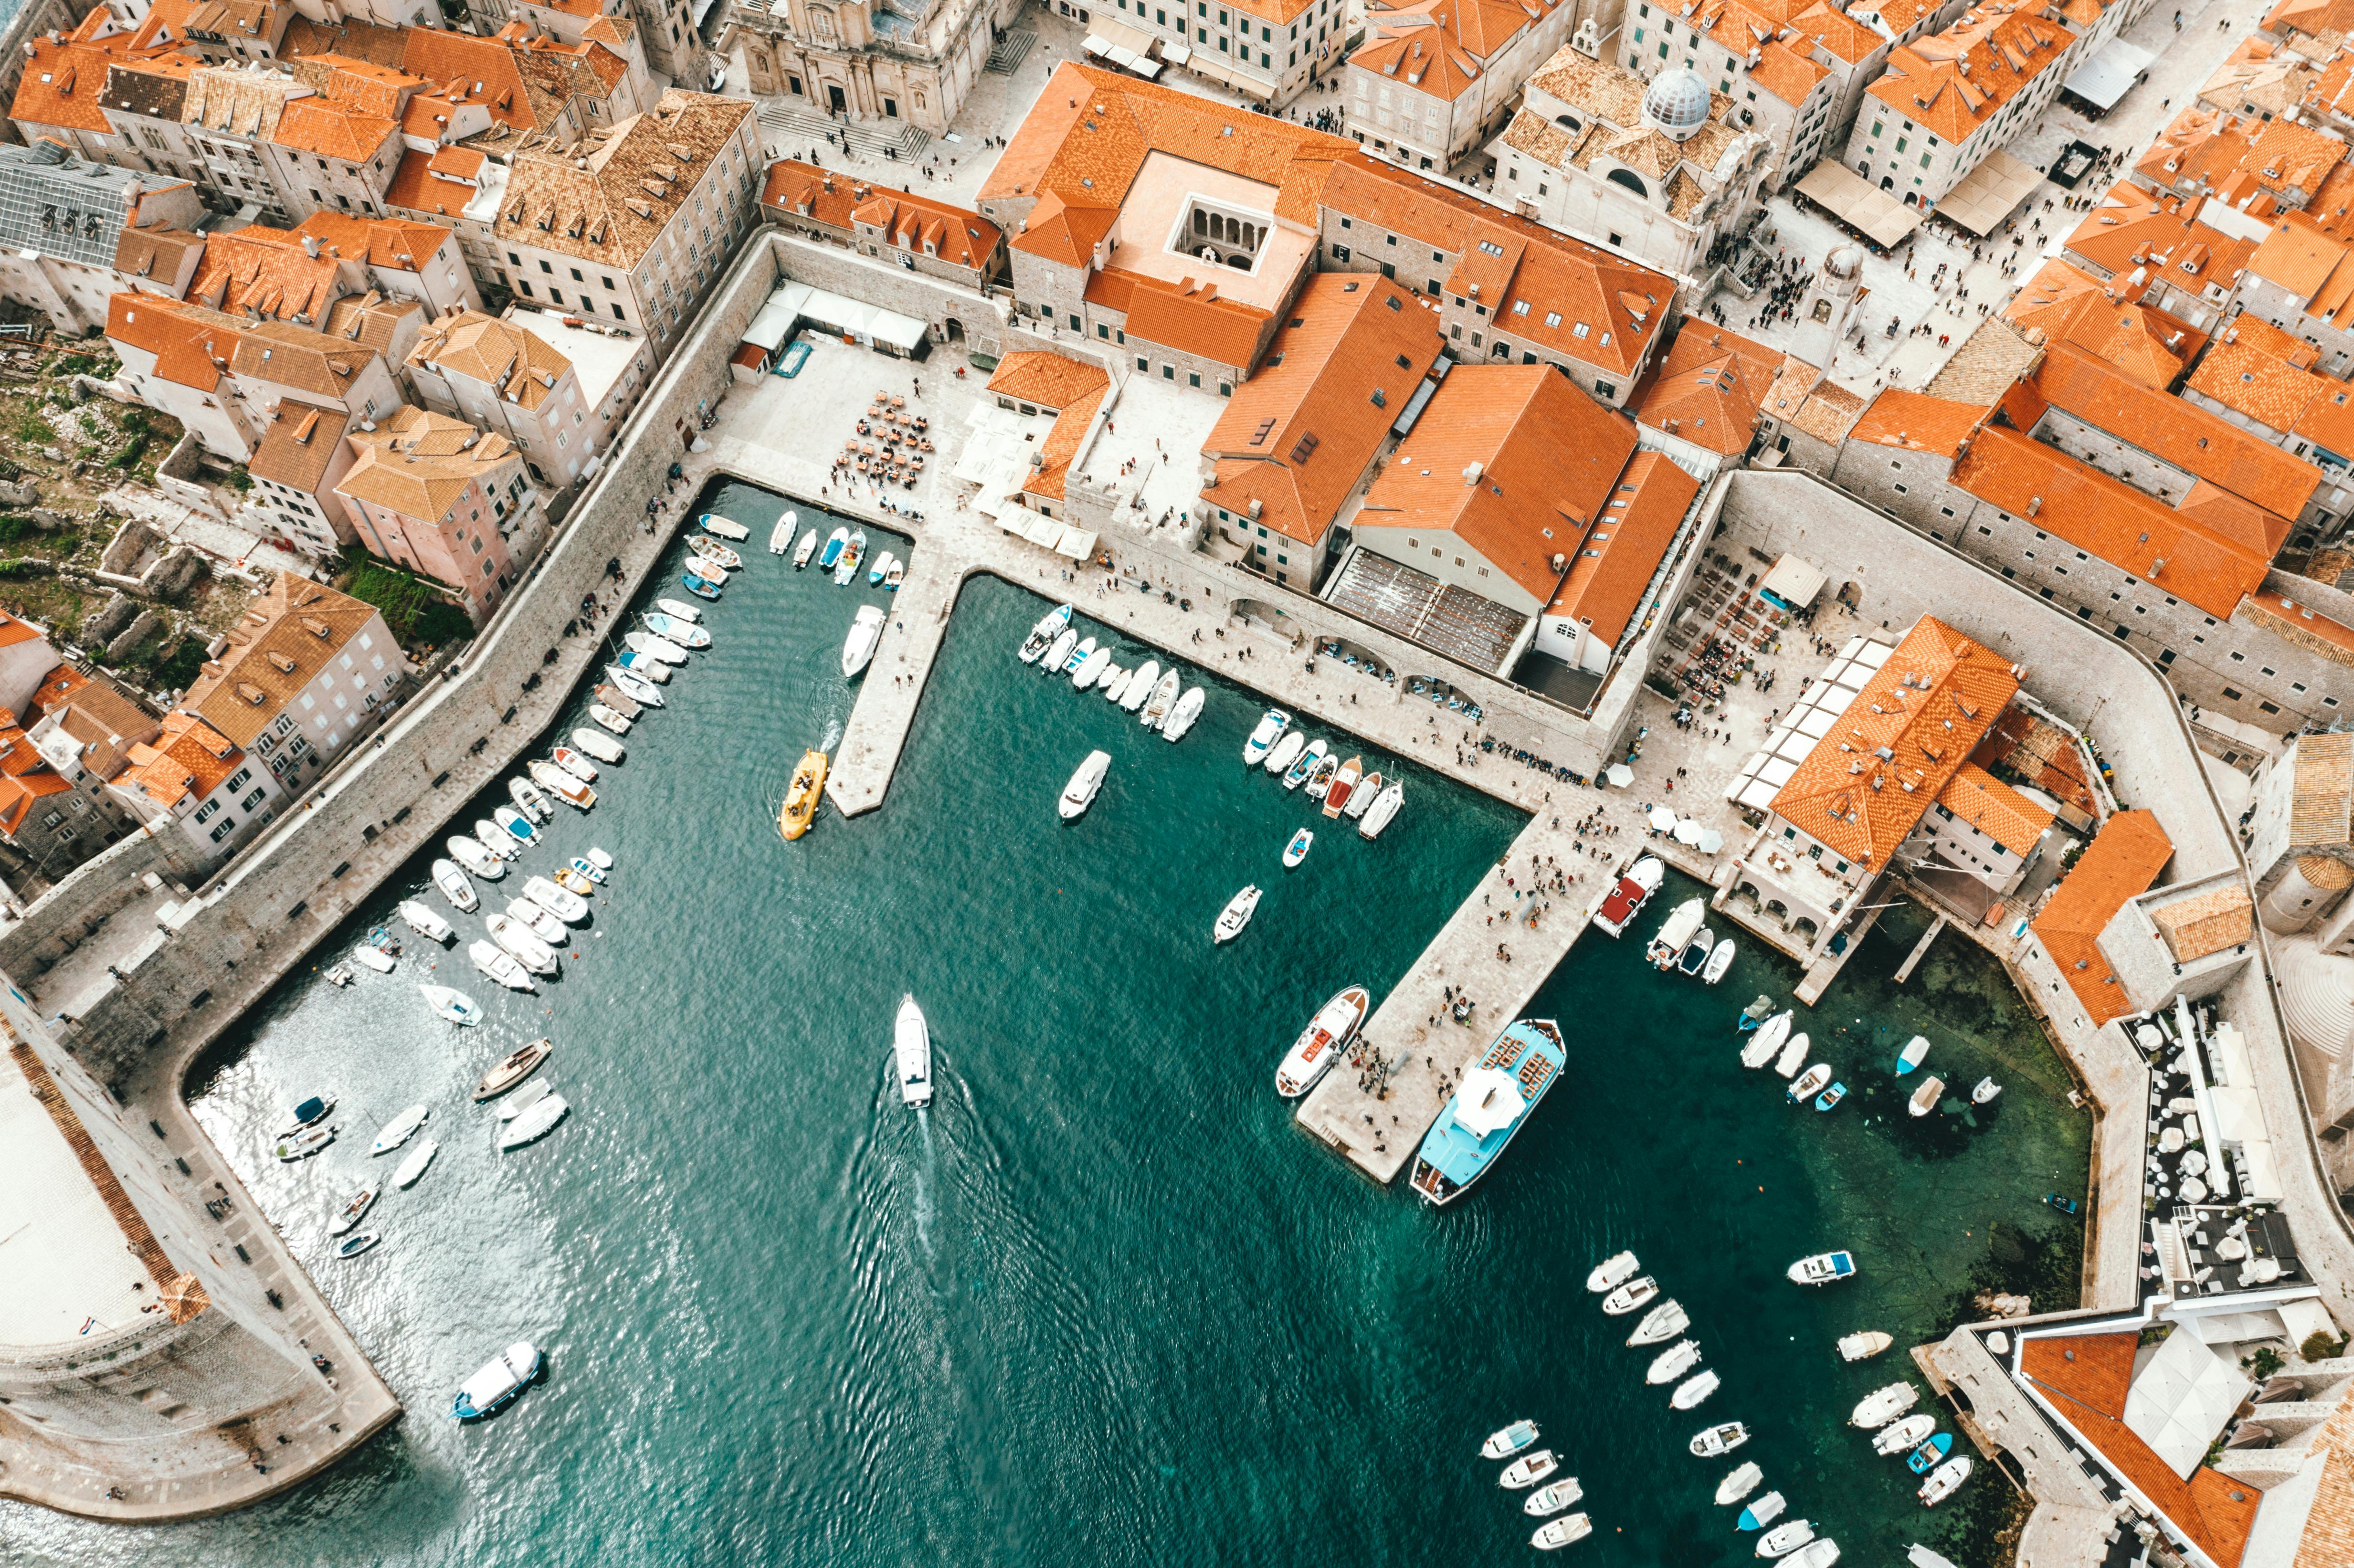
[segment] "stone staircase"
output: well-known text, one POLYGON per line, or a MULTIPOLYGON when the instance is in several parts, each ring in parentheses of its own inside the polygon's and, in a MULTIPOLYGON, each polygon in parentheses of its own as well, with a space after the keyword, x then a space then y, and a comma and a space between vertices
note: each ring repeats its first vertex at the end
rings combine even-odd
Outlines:
POLYGON ((1034 30, 1017 28, 1005 31, 999 36, 985 64, 985 71, 1010 76, 1015 73, 1037 41, 1038 36, 1034 30))
POLYGON ((824 146, 830 134, 842 139, 854 154, 875 158, 914 163, 932 140, 928 132, 910 125, 898 125, 888 131, 859 121, 845 123, 809 111, 794 109, 774 100, 764 100, 758 105, 758 118, 772 154, 801 158, 811 148, 824 146))

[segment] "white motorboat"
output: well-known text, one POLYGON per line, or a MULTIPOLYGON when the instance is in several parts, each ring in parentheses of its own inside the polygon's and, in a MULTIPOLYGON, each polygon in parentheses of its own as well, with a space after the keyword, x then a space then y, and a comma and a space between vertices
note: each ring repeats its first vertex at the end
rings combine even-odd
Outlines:
POLYGON ((1097 688, 1107 700, 1116 705, 1132 672, 1125 669, 1114 662, 1107 667, 1097 682, 1097 688))
POLYGON ((615 666, 645 683, 657 686, 667 684, 673 677, 673 668, 650 653, 632 648, 625 648, 614 660, 615 666))
POLYGON ((1740 1447, 1749 1440, 1750 1433, 1744 1423, 1731 1422, 1705 1428, 1694 1435, 1688 1444, 1689 1450, 1694 1457, 1719 1457, 1740 1447))
POLYGON ((1686 947, 1700 929, 1705 916, 1705 906, 1702 899, 1694 896, 1679 905, 1670 912, 1646 949, 1646 957, 1655 969, 1666 970, 1675 968, 1686 947))
MULTIPOLYGON (((1375 839, 1397 815, 1402 807, 1404 795, 1402 780, 1390 784, 1374 798, 1359 826, 1360 836, 1368 840, 1375 839)), ((1360 786, 1359 794, 1364 794, 1364 786, 1360 786)))
POLYGON ((1327 759, 1328 745, 1320 737, 1307 743, 1299 755, 1283 772, 1281 781, 1286 790, 1297 790, 1327 759))
POLYGON ((1511 1489, 1525 1489, 1548 1478, 1558 1468, 1558 1461, 1550 1449, 1539 1449, 1518 1457, 1505 1467, 1499 1478, 1500 1486, 1511 1489))
POLYGON ((533 759, 527 768, 535 780, 558 799, 584 811, 593 807, 597 799, 595 791, 585 782, 555 763, 541 759, 533 759))
POLYGON ((601 703, 592 703, 588 710, 590 717, 599 726, 615 736, 627 735, 632 725, 632 721, 601 703))
MULTIPOLYGON (((717 513, 705 513, 700 518, 699 524, 706 533, 730 541, 742 542, 749 537, 750 530, 717 513)), ((786 515, 790 519, 793 514, 789 512, 786 515)))
POLYGON ((1917 1034, 1909 1039, 1898 1056, 1895 1070, 1898 1075, 1904 1075, 1917 1068, 1925 1059, 1929 1051, 1931 1043, 1924 1036, 1917 1034))
POLYGON ((1064 664, 1078 641, 1078 633, 1067 628, 1057 635, 1039 662, 1041 672, 1051 674, 1063 670, 1064 664))
POLYGON ((609 663, 605 668, 605 673, 614 688, 642 707, 658 708, 666 705, 665 700, 653 683, 617 663, 609 663))
POLYGON ((469 834, 453 834, 446 842, 451 857, 473 876, 494 882, 505 874, 504 863, 469 834))
POLYGON ((1781 1514, 1787 1507, 1787 1498, 1776 1489, 1755 1499, 1746 1506, 1736 1522, 1736 1527, 1743 1531, 1762 1530, 1781 1514))
POLYGON ((337 1134, 332 1128, 322 1124, 306 1127, 281 1136, 273 1149, 274 1155, 281 1162, 292 1163, 318 1153, 335 1140, 337 1134))
POLYGON ((1589 1272, 1585 1284, 1589 1293, 1606 1294, 1636 1276, 1640 1268, 1637 1255, 1631 1251, 1621 1251, 1606 1258, 1589 1272))
POLYGON ((1641 1276, 1617 1287, 1605 1298, 1601 1308, 1607 1316, 1622 1316, 1646 1307, 1658 1297, 1659 1287, 1652 1277, 1641 1276))
POLYGON ((854 679, 868 665, 876 649, 886 620, 885 613, 879 606, 860 605, 846 638, 841 657, 841 667, 844 679, 854 679))
POLYGON ((430 1114, 429 1106, 418 1102, 407 1107, 384 1126, 373 1142, 369 1152, 372 1157, 380 1156, 401 1147, 427 1122, 430 1114))
POLYGON ((1112 652, 1108 648, 1097 648, 1071 673, 1072 683, 1076 691, 1085 692, 1102 679, 1113 663, 1112 652))
POLYGON ((1874 1432, 1872 1446, 1875 1453, 1884 1457, 1893 1457, 1905 1454, 1927 1439, 1936 1429, 1936 1416, 1925 1412, 1906 1416, 1874 1432))
MULTIPOLYGON (((1246 740, 1243 754, 1246 767, 1266 763, 1272 749, 1289 728, 1290 715, 1281 710, 1270 709, 1266 712, 1246 740)), ((1280 768, 1272 768, 1268 771, 1280 772, 1280 768)))
POLYGON ((1813 1539, 1814 1533, 1810 1522, 1805 1520, 1794 1520, 1778 1525, 1768 1531, 1760 1538, 1755 1550, 1756 1556, 1771 1559, 1782 1557, 1806 1544, 1813 1539))
POLYGON ((373 1232, 365 1232, 346 1237, 338 1243, 331 1249, 333 1256, 339 1260, 348 1260, 372 1250, 381 1240, 380 1234, 373 1232))
POLYGON ((1214 943, 1222 944, 1234 939, 1248 924, 1262 895, 1260 889, 1254 885, 1244 887, 1225 906, 1214 926, 1214 943))
POLYGON ((504 832, 517 846, 535 845, 540 842, 541 836, 536 824, 515 805, 501 803, 493 810, 493 821, 495 826, 504 832))
POLYGON ((1867 1330, 1844 1335, 1838 1341, 1838 1349, 1843 1360, 1851 1362, 1868 1360, 1888 1350, 1893 1343, 1893 1337, 1883 1331, 1867 1330))
POLYGON ((550 1092, 544 1095, 507 1123, 498 1135, 497 1145, 502 1151, 510 1150, 530 1143, 546 1135, 568 1113, 569 1106, 562 1095, 550 1092))
POLYGON ((1702 977, 1705 984, 1713 985, 1719 982, 1728 970, 1736 952, 1736 942, 1730 937, 1719 939, 1710 955, 1702 977))
POLYGON ((1182 739, 1198 719, 1205 700, 1204 688, 1196 686, 1186 689, 1176 700, 1167 717, 1161 724, 1160 732, 1164 739, 1172 744, 1182 739))
POLYGON ((1924 1544, 1914 1543, 1908 1548, 1907 1562, 1914 1568, 1957 1568, 1950 1560, 1924 1544))
POLYGON ((1297 1098, 1308 1092, 1345 1052, 1371 1009, 1370 993, 1363 986, 1351 985, 1335 993, 1315 1014, 1278 1065, 1275 1080, 1278 1095, 1287 1099, 1297 1098))
POLYGON ((579 895, 559 886, 544 877, 535 876, 525 882, 523 895, 567 924, 577 924, 589 917, 589 906, 579 895))
POLYGON ((1786 1010, 1768 1020, 1755 1031, 1741 1051, 1740 1059, 1743 1066, 1751 1069, 1763 1068, 1772 1062, 1788 1039, 1795 1016, 1795 1010, 1786 1010))
POLYGON ((911 993, 904 997, 895 1021, 894 1045, 895 1065, 904 1103, 911 1107, 927 1106, 932 1097, 931 1046, 927 1019, 911 993))
MULTIPOLYGON (((1091 635, 1082 639, 1070 650, 1055 670, 1048 671, 1050 674, 1057 673, 1074 678, 1095 656, 1098 650, 1097 640, 1091 635)), ((1105 662, 1109 662, 1108 651, 1105 662)))
POLYGON ((1702 1372, 1681 1383, 1673 1392, 1670 1398, 1671 1408, 1681 1411, 1694 1408, 1711 1396, 1720 1387, 1717 1373, 1712 1370, 1702 1372))
POLYGON ((1524 1511, 1532 1516, 1543 1517, 1556 1513, 1582 1499, 1582 1486, 1576 1478, 1571 1477, 1549 1482, 1532 1493, 1523 1503, 1524 1511))
POLYGON ((1745 1462, 1729 1474, 1715 1489, 1714 1499, 1718 1506, 1729 1506, 1748 1496, 1762 1482, 1762 1468, 1754 1462, 1745 1462))
POLYGON ((1058 814, 1064 821, 1073 821, 1086 812, 1097 796, 1107 774, 1111 758, 1107 752, 1095 750, 1090 752, 1075 771, 1061 796, 1058 804, 1058 814))
POLYGON ((813 525, 801 538, 793 554, 792 564, 797 571, 807 567, 818 548, 822 537, 822 528, 813 525))
POLYGON ((601 885, 606 879, 605 874, 610 872, 615 864, 613 857, 599 847, 591 845, 584 857, 576 858, 575 865, 578 865, 584 858, 593 879, 601 885))
POLYGON ((579 753, 559 743, 551 749, 551 758, 557 765, 581 783, 593 783, 599 776, 599 771, 594 764, 579 753))
POLYGON ((684 650, 691 652, 709 649, 712 645, 711 632, 698 625, 661 612, 647 612, 641 617, 647 630, 684 650))
POLYGON ((469 956, 477 969, 507 989, 534 993, 537 989, 529 973, 518 959, 495 942, 477 938, 468 946, 469 956))
POLYGON ((663 612, 678 620, 693 624, 700 622, 703 611, 699 606, 692 602, 663 598, 656 599, 657 608, 663 612))
POLYGON ((1784 1561, 1784 1568, 1833 1568, 1840 1559, 1840 1550, 1834 1539, 1828 1537, 1818 1537, 1784 1561))
POLYGON ((1182 683, 1178 672, 1172 668, 1161 676, 1151 688, 1139 711, 1140 721, 1147 729, 1159 729, 1166 721, 1179 698, 1182 683))
POLYGON ((582 752, 608 765, 618 765, 625 759, 626 748, 621 742, 599 730, 584 726, 574 729, 571 736, 572 744, 582 752))
POLYGON ((1336 750, 1327 751, 1318 761, 1308 776, 1303 787, 1306 797, 1320 804, 1325 800, 1341 765, 1336 750))
POLYGON ((1017 655, 1024 664, 1036 662, 1056 638, 1068 625, 1073 613, 1073 606, 1063 603, 1048 612, 1032 630, 1019 648, 1017 655))
POLYGON ((364 942, 355 946, 351 952, 352 959, 362 966, 379 973, 391 974, 397 967, 397 959, 393 955, 369 943, 364 942))
POLYGON ((1531 1545, 1541 1551, 1556 1550, 1585 1538, 1592 1533, 1591 1520, 1585 1513, 1581 1512, 1549 1520, 1532 1533, 1531 1545))
POLYGON ((528 1341, 517 1341, 466 1380, 459 1388, 453 1399, 452 1415, 462 1422, 486 1417, 509 1403, 539 1374, 543 1363, 541 1352, 528 1341))
POLYGON ((1296 762, 1309 741, 1303 731, 1291 730, 1285 734, 1266 752, 1261 765, 1268 774, 1283 777, 1296 762))
POLYGON ((797 513, 788 511, 773 524, 769 545, 769 554, 785 556, 791 551, 797 531, 797 513))
POLYGON ((540 941, 551 948, 559 948, 568 941, 569 934, 563 923, 549 911, 527 896, 517 896, 510 901, 505 911, 507 917, 516 921, 540 941))
MULTIPOLYGON (((545 824, 554 819, 553 807, 544 793, 525 778, 513 777, 507 780, 507 789, 514 803, 534 824, 545 824)), ((625 728, 629 722, 625 718, 621 723, 625 728)))
POLYGON ((1807 1256, 1794 1262, 1786 1271, 1786 1277, 1792 1283, 1806 1286, 1821 1286, 1854 1277, 1858 1271, 1851 1254, 1841 1249, 1807 1256))
POLYGON ((1287 844, 1281 857, 1283 865, 1288 869, 1295 868, 1304 861, 1313 843, 1313 833, 1310 829, 1302 828, 1298 830, 1287 844))
POLYGON ((1678 1302, 1671 1298, 1654 1307, 1639 1322, 1626 1342, 1629 1348, 1640 1348, 1665 1341, 1683 1332, 1689 1326, 1689 1316, 1678 1302))
POLYGON ((1148 659, 1132 675, 1119 700, 1123 711, 1131 714, 1140 713, 1161 680, 1161 667, 1157 660, 1148 659))
POLYGON ((436 886, 454 908, 462 913, 470 913, 480 907, 480 900, 472 885, 454 862, 445 859, 436 859, 431 865, 431 877, 436 886))
POLYGON ((423 1175, 440 1149, 439 1141, 429 1139, 408 1156, 394 1172, 393 1185, 403 1190, 412 1187, 423 1175))
POLYGON ((503 914, 491 916, 486 922, 492 939, 536 974, 552 977, 558 969, 557 955, 551 947, 533 933, 525 923, 503 914))
POLYGON ((470 997, 452 988, 437 985, 420 985, 419 991, 436 1012, 449 1022, 463 1026, 477 1024, 482 1017, 481 1007, 470 997))
POLYGON ((868 571, 868 580, 870 587, 879 587, 896 567, 904 571, 904 566, 894 554, 886 549, 876 554, 868 571))
POLYGON ((1915 1090, 1907 1102, 1908 1115, 1914 1118, 1924 1118, 1934 1112, 1946 1086, 1941 1078, 1934 1075, 1926 1078, 1915 1090))
POLYGON ((1810 1040, 1807 1032, 1802 1031, 1792 1033, 1777 1055, 1773 1066, 1776 1073, 1787 1079, 1793 1076, 1806 1058, 1810 1045, 1810 1040))
POLYGON ((1681 1340, 1658 1355, 1647 1371, 1645 1382, 1655 1386, 1676 1382, 1690 1373, 1702 1361, 1702 1350, 1696 1341, 1688 1339, 1681 1340))
POLYGON ((339 1236, 349 1233, 374 1204, 381 1192, 381 1183, 369 1182, 359 1189, 334 1216, 326 1229, 330 1236, 339 1236))
POLYGON ((1971 1101, 1973 1105, 1985 1105, 2002 1094, 2003 1086, 1989 1076, 1983 1076, 1971 1091, 1971 1101))
POLYGON ((1352 790, 1345 804, 1343 814, 1349 821, 1362 820, 1383 789, 1384 776, 1378 769, 1363 776, 1352 790))
POLYGON ((1907 1382, 1896 1382, 1878 1389, 1858 1403, 1851 1414, 1851 1424, 1868 1430, 1875 1430, 1909 1411, 1918 1399, 1917 1390, 1907 1382))
POLYGON ((839 557, 833 572, 833 580, 836 586, 845 586, 854 580, 867 549, 867 536, 861 527, 852 533, 847 546, 839 557))
POLYGON ((1953 1495, 1969 1476, 1973 1463, 1966 1457, 1957 1456, 1945 1461, 1933 1470, 1915 1494, 1925 1506, 1933 1507, 1953 1495))
POLYGON ((1492 1433, 1484 1440, 1480 1450, 1482 1457, 1492 1461, 1506 1459, 1530 1447, 1541 1435, 1538 1424, 1532 1420, 1519 1420, 1492 1433))
POLYGON ((648 630, 630 630, 623 638, 624 646, 633 652, 645 653, 662 665, 683 666, 689 661, 686 650, 668 639, 648 630))
MULTIPOLYGON (((501 822, 491 819, 478 819, 472 825, 472 837, 491 855, 503 863, 519 861, 524 842, 504 828, 501 822)), ((517 815, 511 807, 502 806, 497 810, 517 815)))
POLYGON ((1787 1098, 1794 1102, 1803 1102, 1808 1100, 1828 1086, 1833 1075, 1833 1070, 1828 1063, 1818 1063, 1808 1068, 1793 1082, 1786 1092, 1787 1098))
POLYGON ((495 1116, 500 1122, 508 1122, 514 1120, 553 1090, 552 1086, 546 1079, 535 1079, 526 1083, 496 1109, 495 1116))

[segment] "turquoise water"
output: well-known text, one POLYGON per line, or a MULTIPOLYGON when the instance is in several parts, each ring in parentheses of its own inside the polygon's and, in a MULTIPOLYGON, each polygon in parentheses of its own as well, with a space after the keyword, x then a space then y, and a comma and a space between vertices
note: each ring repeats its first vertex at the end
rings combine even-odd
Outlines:
MULTIPOLYGON (((1531 1009, 1563 1022, 1571 1068, 1493 1175, 1444 1213, 1361 1180, 1295 1126, 1269 1086, 1274 1064, 1313 1007, 1347 980, 1386 990, 1513 838, 1518 812, 1412 768, 1405 812, 1379 843, 1329 831, 1296 873, 1278 855, 1310 808, 1238 759, 1262 704, 1214 680, 1204 718, 1178 747, 1011 656, 1041 601, 993 578, 969 584, 884 808, 782 844, 772 817, 793 761, 837 737, 853 699, 835 665, 854 602, 888 597, 793 573, 763 547, 781 503, 730 486, 712 504, 753 528, 748 568, 706 620, 717 645, 674 681, 586 820, 565 814, 527 873, 599 842, 620 863, 559 981, 514 998, 418 940, 397 976, 283 985, 191 1084, 198 1113, 409 1407, 408 1418, 351 1461, 289 1498, 216 1521, 133 1532, 0 1509, 11 1556, 38 1563, 279 1564, 1465 1563, 1524 1554, 1529 1521, 1475 1452, 1487 1430, 1532 1414, 1584 1486, 1597 1533, 1564 1557, 1611 1565, 1755 1562, 1683 1441, 1703 1420, 1746 1419, 1766 1478, 1860 1562, 1889 1561, 1925 1523, 1905 1476, 1840 1424, 1856 1398, 1908 1368, 1840 1364, 1835 1337, 1875 1326, 1908 1343, 1937 1330, 1996 1221, 2059 1234, 2041 1192, 2083 1191, 2088 1124, 2063 1104, 2066 1076, 1977 955, 1949 936, 1903 991, 1885 983, 1903 947, 1876 934, 1807 1025, 1857 1093, 1830 1117, 1787 1108, 1776 1083, 1738 1068, 1731 1018, 1759 990, 1787 995, 1787 967, 1747 952, 1715 991, 1649 971, 1635 940, 1583 942, 1531 1009), (1697 1413, 1675 1415, 1582 1286, 1588 1266, 1628 1245, 1684 1304, 1723 1389, 1697 1413), (324 1217, 363 1176, 373 1127, 424 1098, 444 1149, 425 1181, 370 1215, 385 1245, 350 1264, 325 1258, 324 1217), (558 1043, 546 1075, 577 1108, 543 1145, 500 1157, 467 1090, 488 1062, 543 1033, 558 1043), (1990 1114, 1910 1122, 1882 1063, 1918 1027, 1949 1083, 1993 1071, 2011 1086, 1990 1114), (444 1414, 455 1383, 518 1335, 548 1349, 550 1375, 498 1418, 461 1429, 444 1414), (941 1093, 926 1117, 899 1106, 886 1066, 892 1012, 911 990, 931 1018, 941 1093), (344 1141, 297 1168, 263 1153, 278 1107, 313 1091, 341 1096, 344 1141), (1834 1245, 1856 1249, 1865 1277, 1829 1294, 1781 1281, 1792 1257, 1834 1245), (1073 766, 1094 747, 1115 759, 1094 809, 1066 827, 1053 805, 1073 766), (430 1018, 413 987, 429 977, 469 990, 492 1016, 463 1033, 430 1018), (1245 881, 1269 890, 1243 938, 1214 949, 1210 921, 1245 881)), ((425 884, 423 857, 335 945, 425 884)))

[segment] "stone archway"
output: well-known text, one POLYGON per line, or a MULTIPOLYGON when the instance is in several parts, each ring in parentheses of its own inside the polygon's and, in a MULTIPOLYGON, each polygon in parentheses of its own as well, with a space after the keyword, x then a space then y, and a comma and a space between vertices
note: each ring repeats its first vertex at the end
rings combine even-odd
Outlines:
POLYGON ((1802 936, 1809 947, 1819 933, 1819 927, 1812 917, 1801 916, 1790 922, 1787 929, 1795 936, 1802 936))
POLYGON ((1861 609, 1862 588, 1857 581, 1850 579, 1842 584, 1836 596, 1837 601, 1852 610, 1861 609))
POLYGON ((1247 624, 1264 626, 1280 635, 1290 637, 1299 635, 1299 625, 1281 606, 1255 599, 1239 598, 1231 601, 1228 607, 1228 615, 1247 624))

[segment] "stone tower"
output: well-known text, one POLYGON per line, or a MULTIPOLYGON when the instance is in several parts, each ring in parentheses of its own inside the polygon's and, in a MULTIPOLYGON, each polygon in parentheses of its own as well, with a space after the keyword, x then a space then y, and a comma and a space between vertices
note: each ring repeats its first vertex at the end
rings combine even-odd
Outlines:
POLYGON ((1797 358, 1827 371, 1846 332, 1851 327, 1857 306, 1869 291, 1860 283, 1864 253, 1854 244, 1842 244, 1827 254, 1802 301, 1789 351, 1797 358))

